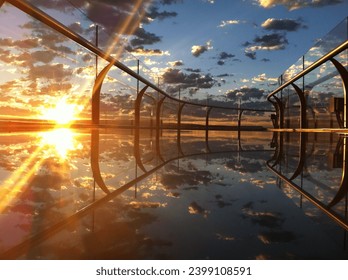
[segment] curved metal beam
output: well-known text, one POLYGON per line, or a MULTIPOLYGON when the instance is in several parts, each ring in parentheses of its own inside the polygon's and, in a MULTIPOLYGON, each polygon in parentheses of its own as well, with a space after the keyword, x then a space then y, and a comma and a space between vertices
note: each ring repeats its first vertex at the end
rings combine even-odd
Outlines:
POLYGON ((300 102, 300 128, 306 128, 307 126, 307 122, 306 113, 307 107, 305 98, 304 93, 296 84, 292 83, 291 84, 294 88, 299 98, 300 102))
POLYGON ((93 87, 92 96, 92 124, 95 125, 99 125, 100 119, 100 93, 103 82, 107 74, 113 65, 113 63, 109 63, 97 76, 93 87))
POLYGON ((138 94, 136 99, 135 102, 134 106, 135 114, 135 128, 138 129, 139 129, 140 125, 140 108, 142 99, 148 87, 149 86, 145 86, 138 94))
POLYGON ((330 60, 334 65, 339 73, 341 77, 343 85, 344 104, 344 112, 343 123, 343 127, 346 128, 348 127, 347 123, 348 121, 347 99, 348 87, 348 72, 346 68, 339 62, 336 59, 332 58, 330 60))
POLYGON ((102 177, 100 172, 99 159, 99 130, 97 129, 92 129, 91 134, 91 167, 93 176, 97 184, 106 194, 110 194, 110 192, 107 187, 102 177))
MULTIPOLYGON (((343 138, 343 144, 341 141, 341 143, 343 147, 343 158, 342 175, 341 180, 340 187, 334 198, 332 200, 328 205, 329 209, 335 205, 339 202, 347 195, 348 191, 348 157, 347 142, 347 138, 343 138)), ((338 149, 335 150, 337 150, 340 148, 338 147, 337 146, 338 149)))
POLYGON ((162 106, 164 101, 166 97, 165 95, 164 97, 157 102, 156 115, 156 151, 158 156, 163 163, 165 161, 162 156, 161 154, 160 147, 160 129, 161 123, 160 125, 161 120, 160 119, 162 106))
POLYGON ((276 122, 274 125, 278 126, 274 128, 283 128, 284 120, 284 107, 282 102, 277 96, 273 96, 273 97, 275 101, 269 100, 275 108, 276 112, 276 118, 277 116, 276 122))
POLYGON ((300 158, 296 169, 292 176, 291 175, 290 180, 292 180, 299 176, 301 173, 303 169, 305 164, 306 154, 307 139, 305 133, 300 133, 300 158))
POLYGON ((284 142, 283 137, 283 133, 273 132, 274 133, 272 141, 272 143, 274 138, 276 143, 275 142, 276 147, 275 152, 273 158, 266 162, 272 167, 273 167, 278 164, 279 164, 283 156, 283 144, 284 142), (275 161, 271 166, 270 162, 273 160, 275 160, 275 161), (279 136, 279 141, 278 138, 278 134, 279 136))

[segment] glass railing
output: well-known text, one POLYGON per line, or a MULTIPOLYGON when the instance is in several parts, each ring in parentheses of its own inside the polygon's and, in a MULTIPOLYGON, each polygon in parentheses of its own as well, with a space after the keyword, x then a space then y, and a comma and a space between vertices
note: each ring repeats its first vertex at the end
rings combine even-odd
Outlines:
POLYGON ((332 61, 334 58, 343 68, 347 69, 348 62, 347 57, 347 50, 345 46, 348 39, 348 18, 346 18, 333 29, 325 36, 318 41, 306 54, 299 58, 297 62, 290 66, 279 78, 279 88, 274 91, 269 97, 275 95, 279 98, 284 111, 282 112, 284 119, 283 128, 294 128, 301 127, 301 110, 305 110, 306 119, 301 128, 337 128, 343 125, 343 110, 334 107, 334 100, 343 100, 345 90, 342 81, 342 75, 332 61), (305 109, 301 104, 298 94, 293 85, 296 84, 301 91, 305 101, 305 109), (330 52, 340 49, 339 52, 330 55, 330 52), (328 55, 327 59, 320 61, 328 55))

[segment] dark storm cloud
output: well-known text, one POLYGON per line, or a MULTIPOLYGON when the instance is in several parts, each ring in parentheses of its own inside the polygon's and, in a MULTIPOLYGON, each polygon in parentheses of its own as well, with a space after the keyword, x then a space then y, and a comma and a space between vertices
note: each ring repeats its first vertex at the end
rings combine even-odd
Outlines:
POLYGON ((287 31, 291 32, 292 31, 296 31, 301 28, 306 28, 306 26, 302 24, 301 20, 283 19, 279 19, 269 18, 261 24, 262 27, 267 30, 283 31, 287 31))

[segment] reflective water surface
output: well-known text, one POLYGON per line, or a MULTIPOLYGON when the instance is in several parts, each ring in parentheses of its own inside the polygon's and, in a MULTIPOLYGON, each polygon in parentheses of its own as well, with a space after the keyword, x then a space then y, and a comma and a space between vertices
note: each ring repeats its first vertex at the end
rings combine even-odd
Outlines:
POLYGON ((3 259, 347 259, 346 241, 347 185, 345 181, 345 138, 337 134, 301 134, 295 133, 279 134, 268 132, 176 131, 91 129, 75 130, 62 128, 53 130, 25 132, 1 132, 0 137, 0 254, 3 259))

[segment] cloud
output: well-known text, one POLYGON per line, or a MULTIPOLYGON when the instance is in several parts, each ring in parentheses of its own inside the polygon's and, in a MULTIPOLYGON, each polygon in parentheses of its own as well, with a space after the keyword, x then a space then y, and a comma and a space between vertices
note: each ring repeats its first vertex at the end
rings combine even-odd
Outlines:
POLYGON ((240 97, 242 101, 247 101, 253 99, 258 99, 263 101, 265 98, 264 93, 265 95, 265 91, 262 89, 257 88, 253 87, 249 88, 250 87, 243 87, 239 89, 232 90, 226 93, 227 98, 234 100, 236 100, 240 97))
POLYGON ((285 19, 279 19, 269 18, 261 24, 262 27, 267 30, 273 30, 280 31, 278 30, 287 31, 296 31, 301 28, 306 28, 306 26, 302 24, 303 23, 299 20, 285 19))
POLYGON ((256 60, 256 52, 250 52, 246 51, 245 53, 245 57, 246 56, 253 60, 256 60))
POLYGON ((255 83, 255 82, 260 83, 267 83, 267 82, 273 85, 273 84, 277 84, 278 79, 277 78, 273 78, 267 77, 265 73, 262 73, 257 76, 252 78, 252 82, 255 83))
POLYGON ((223 28, 230 25, 237 25, 241 23, 245 23, 245 21, 237 20, 223 20, 218 27, 223 28))
POLYGON ((30 80, 34 80, 39 78, 43 78, 49 80, 60 82, 66 81, 70 79, 72 74, 72 70, 70 69, 66 69, 64 64, 55 64, 51 65, 38 65, 30 68, 29 72, 28 77, 30 80))
POLYGON ((134 46, 150 45, 155 43, 160 42, 161 38, 153 33, 148 32, 143 29, 144 28, 139 28, 133 35, 137 37, 131 40, 130 41, 131 45, 134 46))
POLYGON ((217 64, 219 65, 223 65, 225 64, 225 60, 232 58, 236 57, 235 56, 235 55, 224 52, 221 52, 218 57, 218 61, 217 64))
POLYGON ((197 45, 192 46, 191 51, 192 55, 196 57, 198 57, 205 52, 213 48, 212 46, 212 42, 210 41, 209 40, 206 44, 201 46, 197 45))
POLYGON ((289 10, 293 10, 302 8, 307 7, 312 7, 316 8, 321 7, 343 3, 343 1, 341 0, 257 0, 256 2, 262 7, 267 8, 271 8, 278 5, 283 5, 289 10))
POLYGON ((246 41, 243 45, 247 47, 246 50, 247 53, 254 52, 257 50, 280 50, 285 49, 285 46, 289 44, 284 34, 274 33, 272 34, 268 34, 260 37, 256 36, 252 43, 246 41))
POLYGON ((183 3, 183 0, 159 0, 159 3, 165 5, 169 5, 179 3, 183 3))
POLYGON ((219 55, 219 59, 221 59, 221 60, 235 57, 235 55, 224 52, 221 52, 219 55))
POLYGON ((152 7, 151 7, 149 12, 147 12, 142 22, 145 23, 149 23, 156 19, 161 20, 163 20, 170 17, 176 17, 178 13, 174 12, 169 12, 167 11, 159 12, 159 8, 155 6, 154 6, 152 7))
POLYGON ((183 66, 184 64, 182 60, 177 61, 169 62, 168 61, 168 65, 170 65, 172 67, 183 66))
POLYGON ((159 49, 146 49, 142 46, 141 46, 134 48, 130 46, 128 46, 124 49, 134 55, 139 56, 168 56, 171 54, 167 51, 163 51, 159 49))
MULTIPOLYGON (((206 88, 211 88, 217 83, 210 74, 204 75, 195 69, 189 69, 191 73, 186 73, 178 69, 169 68, 163 73, 162 78, 164 84, 168 84, 170 86, 166 89, 170 93, 176 92, 180 89, 184 89, 191 88, 196 90, 203 88, 208 89, 206 88)), ((190 91, 193 92, 195 91, 190 91)))

